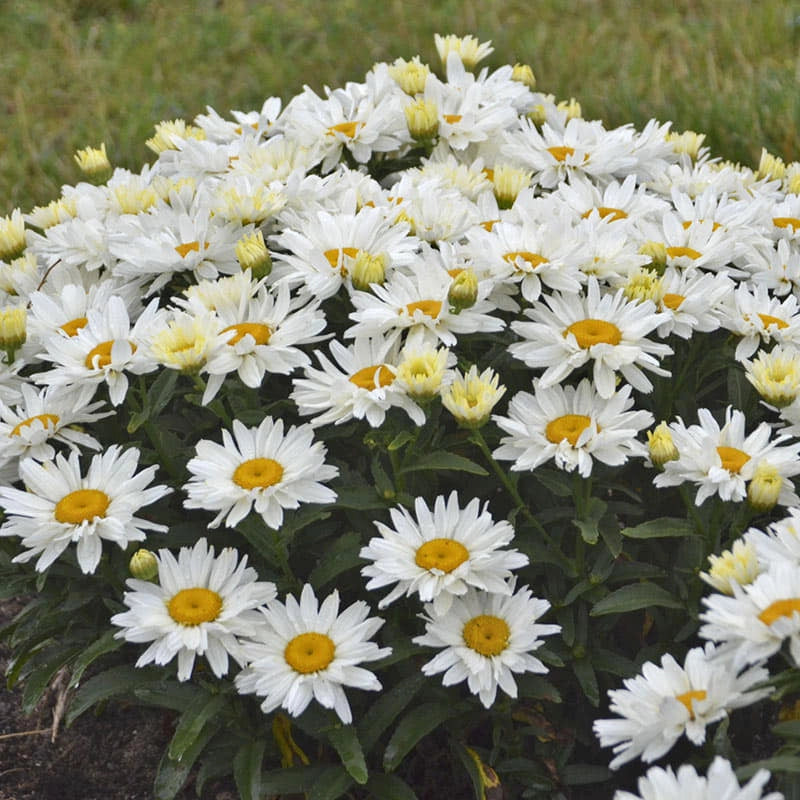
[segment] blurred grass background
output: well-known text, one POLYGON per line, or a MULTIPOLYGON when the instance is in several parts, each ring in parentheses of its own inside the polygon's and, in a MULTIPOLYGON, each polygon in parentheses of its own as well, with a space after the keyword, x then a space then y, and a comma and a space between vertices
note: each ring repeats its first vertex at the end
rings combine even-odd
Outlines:
POLYGON ((762 146, 787 160, 800 160, 800 0, 639 0, 440 0, 436 2, 351 0, 198 0, 190 3, 147 0, 0 0, 0 214, 46 202, 58 195, 61 185, 81 179, 72 157, 76 149, 105 142, 113 164, 137 169, 152 157, 143 143, 160 119, 191 118, 211 104, 219 113, 257 108, 272 94, 287 100, 308 84, 317 91, 360 80, 375 61, 420 55, 433 66, 437 62, 433 33, 473 34, 493 41, 495 51, 484 64, 493 67, 517 61, 533 66, 540 90, 580 101, 585 115, 613 126, 631 122, 640 128, 650 117, 674 121, 673 129, 706 132, 714 154, 756 166, 762 146))

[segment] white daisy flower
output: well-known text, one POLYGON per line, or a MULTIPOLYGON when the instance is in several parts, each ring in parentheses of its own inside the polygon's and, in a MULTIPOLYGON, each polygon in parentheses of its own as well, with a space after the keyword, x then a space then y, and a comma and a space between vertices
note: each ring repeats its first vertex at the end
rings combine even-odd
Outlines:
POLYGON ((389 510, 394 529, 381 522, 374 522, 381 536, 373 538, 360 552, 360 557, 375 562, 362 569, 362 575, 370 579, 366 586, 369 591, 396 583, 391 592, 379 602, 379 608, 384 608, 400 597, 417 593, 423 602, 430 602, 438 615, 447 612, 455 596, 464 595, 470 586, 486 591, 509 595, 511 590, 506 582, 511 576, 511 571, 526 565, 529 558, 517 551, 500 549, 511 542, 515 533, 507 521, 494 522, 486 503, 481 510, 479 499, 473 498, 463 510, 459 506, 458 494, 454 490, 447 499, 438 495, 431 511, 422 497, 415 499, 415 517, 403 507, 389 510))
POLYGON ((158 565, 158 583, 131 578, 125 583, 133 591, 125 592, 123 600, 128 609, 111 617, 111 623, 121 628, 114 637, 135 643, 152 642, 135 663, 138 668, 151 663, 165 665, 178 656, 178 680, 185 681, 191 677, 196 656, 205 656, 214 674, 219 678, 228 672, 229 655, 240 665, 244 664, 242 638, 255 636, 263 618, 257 610, 276 596, 274 583, 258 581, 256 571, 247 565, 247 554, 240 561, 237 549, 225 547, 218 556, 202 537, 194 546, 181 548, 177 558, 168 550, 162 548, 156 558, 158 565))
POLYGON ((697 271, 683 271, 667 267, 662 278, 661 287, 662 292, 658 302, 659 311, 665 313, 669 318, 657 328, 658 335, 665 338, 672 333, 686 340, 692 337, 694 331, 710 332, 716 330, 720 327, 723 310, 734 289, 733 281, 724 272, 716 274, 697 271))
POLYGON ((780 239, 775 248, 758 251, 755 262, 748 265, 751 272, 751 282, 757 286, 763 285, 775 295, 781 297, 791 293, 797 295, 800 291, 800 245, 792 247, 786 239, 780 239))
POLYGON ((617 790, 612 800, 785 800, 780 792, 761 793, 770 778, 770 772, 760 768, 745 786, 740 785, 730 762, 718 755, 712 763, 705 777, 698 774, 694 766, 687 764, 680 765, 676 774, 672 768, 651 767, 644 777, 639 778, 637 795, 627 791, 617 790))
POLYGON ((646 457, 647 446, 636 439, 637 434, 655 421, 650 412, 633 410, 632 388, 627 385, 607 399, 602 399, 588 379, 583 379, 577 388, 557 386, 543 388, 536 379, 533 383, 534 394, 519 392, 510 401, 507 417, 495 415, 493 419, 507 435, 501 439, 499 448, 493 454, 497 459, 514 461, 511 471, 532 470, 552 458, 558 468, 571 472, 576 469, 584 478, 592 474, 593 458, 612 466, 619 466, 632 457, 646 457))
POLYGON ((614 294, 601 295, 598 281, 590 277, 587 297, 555 294, 544 299, 548 307, 538 304, 524 312, 533 322, 513 322, 512 327, 524 340, 509 346, 509 353, 532 368, 547 367, 540 380, 541 387, 547 388, 558 383, 578 367, 592 360, 594 383, 601 398, 607 399, 614 395, 617 371, 635 388, 646 393, 652 391, 652 385, 643 373, 642 368, 663 376, 670 374, 658 365, 658 358, 673 353, 667 345, 652 342, 644 337, 666 320, 666 315, 657 313, 652 302, 627 302, 622 288, 614 294))
POLYGON ((800 443, 785 444, 786 436, 780 436, 770 441, 773 432, 768 422, 762 422, 751 434, 745 435, 745 414, 728 406, 725 416, 725 423, 721 428, 708 409, 698 409, 699 425, 686 426, 680 418, 668 425, 679 457, 664 463, 662 472, 653 479, 656 486, 675 486, 688 481, 698 486, 696 504, 700 506, 708 497, 718 494, 722 500, 740 502, 747 496, 747 483, 751 482, 760 468, 772 467, 781 486, 777 502, 789 506, 800 503, 790 478, 800 473, 800 443))
POLYGON ((763 571, 756 543, 753 534, 758 533, 761 537, 768 538, 763 534, 752 529, 744 537, 734 541, 730 550, 725 550, 719 555, 712 554, 708 556, 709 566, 709 572, 700 572, 699 577, 717 591, 729 595, 733 595, 732 582, 742 586, 749 584, 763 571))
POLYGON ((136 516, 139 509, 156 501, 172 491, 167 486, 159 485, 148 488, 158 467, 152 466, 137 473, 139 452, 135 447, 124 450, 116 444, 104 453, 93 456, 86 475, 82 475, 77 451, 71 452, 68 459, 58 453, 55 460, 39 463, 29 458, 20 462, 19 472, 27 491, 0 485, 0 502, 7 516, 0 532, 0 536, 18 536, 27 550, 14 558, 15 562, 26 562, 37 555, 36 571, 44 571, 73 543, 77 543, 76 556, 83 573, 94 573, 101 558, 103 540, 114 542, 124 549, 131 542, 145 540, 145 530, 164 532, 167 527, 136 516))
MULTIPOLYGON (((800 565, 800 508, 789 508, 789 515, 783 519, 769 524, 767 534, 751 527, 745 534, 744 541, 755 551, 760 571, 768 570, 773 565, 782 563, 800 565)), ((750 581, 738 581, 742 585, 750 581)))
POLYGON ((526 672, 544 673, 549 670, 540 660, 530 654, 544 643, 540 637, 554 634, 562 630, 560 625, 536 623, 551 605, 547 600, 535 598, 527 585, 516 591, 513 579, 504 593, 497 593, 471 588, 463 596, 455 598, 447 613, 440 615, 435 612, 433 604, 424 606, 426 633, 413 639, 413 643, 443 649, 421 669, 428 676, 444 672, 443 685, 448 686, 467 680, 469 689, 487 709, 494 703, 498 687, 512 698, 518 696, 514 675, 526 672))
POLYGON ((740 586, 732 581, 733 596, 714 594, 702 600, 707 609, 699 616, 703 623, 699 632, 700 636, 722 644, 721 650, 731 657, 735 670, 745 665, 764 661, 777 652, 788 638, 790 652, 795 664, 800 666, 800 566, 795 562, 771 564, 769 569, 757 576, 751 584, 740 586))
POLYGON ((208 527, 215 528, 224 520, 226 527, 234 527, 254 509, 269 527, 278 530, 283 523, 283 509, 297 509, 301 503, 333 503, 337 494, 322 484, 338 475, 338 468, 324 463, 327 448, 320 442, 315 442, 311 425, 291 426, 285 433, 283 420, 266 417, 257 428, 247 428, 238 420, 233 420, 233 435, 227 430, 222 431, 223 445, 202 438, 196 445, 196 456, 186 464, 192 478, 183 486, 189 497, 184 502, 184 508, 200 508, 219 512, 208 527))
POLYGON ((341 424, 351 419, 366 419, 371 427, 379 427, 383 424, 386 412, 393 407, 401 407, 417 426, 425 422, 425 413, 414 401, 405 382, 396 380, 398 372, 398 344, 377 336, 376 338, 358 338, 348 348, 334 340, 330 345, 330 352, 336 363, 327 358, 320 350, 315 355, 322 368, 305 367, 303 378, 293 378, 293 390, 290 396, 296 402, 300 415, 313 417, 311 425, 315 427, 330 423, 341 424))
POLYGON ((506 387, 499 383, 500 377, 492 368, 487 368, 479 374, 477 365, 472 364, 466 374, 456 370, 448 375, 446 388, 441 393, 442 404, 453 416, 460 425, 467 428, 475 429, 483 426, 488 420, 492 410, 506 392, 506 387))
POLYGON ((616 757, 609 763, 612 770, 639 756, 646 762, 652 762, 668 752, 683 734, 697 746, 705 741, 707 726, 727 716, 729 711, 756 702, 769 694, 771 689, 753 690, 753 686, 769 678, 769 671, 759 666, 750 668, 739 674, 739 668, 731 669, 729 664, 715 658, 714 646, 708 643, 705 648, 699 647, 689 650, 682 668, 670 654, 662 656, 660 667, 651 662, 644 663, 641 674, 623 681, 625 688, 609 691, 610 710, 622 718, 595 720, 594 729, 602 747, 612 747, 616 757))
POLYGON ((243 644, 248 666, 234 680, 240 694, 254 693, 264 699, 260 706, 266 714, 281 706, 294 716, 299 716, 314 698, 324 707, 333 709, 344 724, 352 723, 352 714, 343 686, 372 691, 381 690, 381 685, 373 673, 357 665, 363 662, 379 660, 390 654, 391 648, 381 648, 369 639, 383 626, 383 620, 368 616, 371 608, 362 601, 357 601, 339 613, 339 591, 332 592, 320 605, 311 586, 307 583, 302 590, 299 602, 291 595, 287 596, 285 605, 277 600, 270 601, 263 613, 264 621, 253 641, 243 644))

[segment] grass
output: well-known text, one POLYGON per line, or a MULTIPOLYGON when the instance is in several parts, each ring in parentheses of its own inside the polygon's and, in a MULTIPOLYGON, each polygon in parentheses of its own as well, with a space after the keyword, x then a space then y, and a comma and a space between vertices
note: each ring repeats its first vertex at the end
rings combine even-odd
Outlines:
POLYGON ((375 61, 416 55, 434 63, 433 32, 472 33, 495 44, 489 67, 517 61, 532 64, 541 90, 580 101, 587 118, 600 118, 611 126, 632 122, 639 127, 652 117, 673 121, 675 129, 705 131, 714 153, 744 163, 757 164, 762 146, 787 160, 800 160, 800 1, 680 0, 669 4, 652 0, 479 0, 422 3, 385 0, 378 16, 369 0, 339 0, 335 4, 309 0, 201 0, 191 3, 138 0, 10 0, 0 12, 0 214, 46 202, 58 195, 61 185, 81 179, 71 155, 78 149, 105 141, 113 163, 135 169, 151 157, 144 143, 158 120, 177 117, 191 118, 210 104, 221 113, 256 108, 271 94, 287 100, 307 84, 318 91, 361 79, 375 61))

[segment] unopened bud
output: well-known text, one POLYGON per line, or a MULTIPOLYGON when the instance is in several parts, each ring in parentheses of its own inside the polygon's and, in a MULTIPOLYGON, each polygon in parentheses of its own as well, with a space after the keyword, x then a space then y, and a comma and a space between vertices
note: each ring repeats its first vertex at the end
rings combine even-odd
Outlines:
POLYGON ((666 141, 672 145, 674 152, 687 155, 694 161, 698 159, 699 152, 705 138, 705 134, 699 134, 690 130, 680 133, 672 132, 667 134, 666 141))
POLYGON ((537 127, 541 127, 545 122, 547 118, 547 112, 546 107, 542 104, 536 104, 527 114, 527 118, 533 122, 537 127))
POLYGON ((446 349, 437 349, 431 347, 424 349, 412 350, 404 353, 403 359, 398 366, 397 373, 397 378, 405 387, 409 395, 416 400, 428 400, 439 394, 447 365, 448 353, 446 349))
POLYGON ((415 141, 429 142, 437 136, 439 127, 438 108, 435 103, 421 98, 404 107, 409 133, 415 141))
POLYGON ((99 148, 88 147, 77 151, 74 157, 80 169, 93 183, 98 184, 104 183, 111 177, 112 171, 112 167, 108 158, 106 151, 105 143, 102 143, 99 148))
POLYGON ((670 461, 675 460, 679 458, 679 453, 674 443, 671 432, 665 421, 661 422, 654 430, 647 432, 649 453, 651 462, 655 465, 659 467, 670 461))
POLYGON ((158 561, 154 553, 148 549, 141 548, 134 553, 129 562, 129 571, 133 577, 141 580, 150 581, 154 579, 158 574, 158 561))
POLYGON ((364 250, 358 250, 350 270, 351 283, 357 290, 368 291, 371 284, 384 284, 388 256, 384 253, 373 255, 364 250))
POLYGON ((451 284, 448 294, 448 300, 450 304, 450 309, 452 313, 458 313, 463 310, 472 307, 477 300, 478 294, 478 279, 474 272, 470 269, 462 269, 456 275, 451 284))
POLYGON ((253 233, 245 235, 238 241, 235 250, 236 256, 243 270, 250 269, 254 278, 258 280, 269 275, 272 269, 272 260, 260 230, 253 233))
POLYGON ((624 293, 627 298, 632 301, 642 302, 650 300, 658 305, 662 299, 664 294, 662 283, 662 279, 656 271, 644 268, 637 268, 631 272, 627 282, 624 287, 624 293))
POLYGON ((492 173, 492 179, 494 194, 500 209, 508 209, 512 207, 520 192, 529 186, 532 178, 532 172, 502 164, 496 165, 492 173))
POLYGON ((10 261, 21 256, 26 247, 25 226, 24 218, 20 209, 15 209, 10 216, 0 217, 0 260, 10 261))
POLYGON ((784 161, 779 157, 774 156, 768 152, 765 148, 762 148, 760 160, 756 176, 761 179, 766 178, 772 180, 782 180, 786 172, 786 166, 784 161))
POLYGON ((582 109, 580 103, 575 98, 571 98, 567 101, 560 101, 557 105, 558 110, 565 111, 567 115, 567 119, 569 120, 582 117, 582 109))
POLYGON ((667 255, 667 250, 666 246, 663 242, 653 241, 648 241, 640 246, 639 251, 640 254, 647 256, 651 259, 651 263, 650 267, 662 276, 666 267, 667 255))
POLYGON ((207 137, 201 128, 189 125, 182 119, 177 119, 170 121, 161 121, 155 127, 155 135, 146 141, 147 147, 157 154, 170 150, 178 149, 179 143, 183 140, 191 138, 203 140, 207 137))
POLYGON ((0 309, 0 347, 7 355, 8 364, 13 362, 17 351, 25 342, 27 337, 26 325, 27 319, 27 313, 24 306, 0 309))
POLYGON ((512 72, 512 80, 522 83, 530 89, 533 90, 536 85, 536 81, 534 73, 530 65, 518 63, 514 65, 512 72))
POLYGON ((419 57, 415 56, 412 61, 408 62, 402 59, 398 59, 388 68, 389 74, 405 93, 412 96, 422 93, 424 91, 427 78, 430 73, 429 67, 419 61, 419 57))
POLYGON ((766 462, 762 462, 757 466, 747 489, 747 501, 753 509, 759 512, 769 511, 777 504, 783 485, 783 480, 777 468, 766 462))

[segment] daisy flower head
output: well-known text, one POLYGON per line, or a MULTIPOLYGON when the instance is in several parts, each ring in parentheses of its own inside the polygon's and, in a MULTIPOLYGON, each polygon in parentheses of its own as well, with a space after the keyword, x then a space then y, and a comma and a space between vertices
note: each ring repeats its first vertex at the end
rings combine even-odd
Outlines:
POLYGON ((613 800, 706 800, 783 800, 783 795, 778 792, 761 793, 764 787, 771 778, 769 771, 761 768, 743 787, 739 783, 731 763, 722 757, 717 755, 712 763, 706 776, 699 775, 694 766, 685 763, 679 767, 677 773, 671 768, 652 767, 638 781, 638 794, 621 790, 616 791, 613 800))
POLYGON ((541 637, 558 633, 562 626, 537 622, 550 606, 549 601, 534 597, 527 585, 516 591, 513 579, 502 594, 471 588, 463 595, 455 598, 446 612, 439 614, 431 603, 424 608, 425 634, 414 638, 413 643, 441 649, 439 653, 422 667, 423 673, 429 676, 444 672, 443 685, 449 686, 466 680, 470 691, 478 697, 485 708, 491 707, 495 700, 498 687, 512 698, 518 696, 514 675, 527 672, 544 673, 549 669, 532 653, 544 643, 541 637))
MULTIPOLYGON (((753 547, 761 571, 767 571, 772 565, 783 563, 800 565, 800 508, 790 508, 788 516, 769 525, 766 533, 754 528, 749 529, 745 534, 744 538, 748 545, 753 547)), ((739 582, 743 585, 747 582, 739 582)))
POLYGON ((511 471, 531 470, 553 458, 557 467, 570 472, 576 469, 585 478, 591 474, 594 459, 613 466, 621 465, 631 457, 644 457, 647 453, 647 447, 635 437, 655 420, 650 412, 633 410, 632 388, 627 385, 607 399, 602 399, 590 381, 584 378, 577 387, 560 385, 544 388, 534 379, 534 393, 520 392, 511 399, 507 417, 495 415, 493 419, 507 435, 501 439, 499 448, 493 454, 497 459, 514 461, 511 471))
POLYGON ((707 726, 727 716, 728 711, 754 703, 769 694, 769 689, 752 689, 755 685, 769 678, 767 670, 757 665, 742 672, 715 657, 715 647, 709 643, 704 647, 690 649, 682 666, 669 654, 662 657, 660 666, 650 662, 645 663, 640 674, 623 682, 625 689, 609 690, 610 708, 620 718, 595 720, 594 729, 602 747, 612 747, 616 757, 609 763, 612 770, 639 756, 646 762, 652 762, 668 752, 683 734, 696 745, 704 744, 707 726))
POLYGON ((198 508, 220 512, 208 526, 215 529, 224 520, 226 527, 234 527, 254 509, 269 527, 278 530, 283 523, 284 509, 297 509, 301 503, 330 503, 336 500, 336 493, 322 484, 338 476, 338 468, 324 463, 327 450, 322 443, 314 441, 311 425, 290 426, 285 432, 283 420, 266 416, 258 427, 248 428, 238 420, 233 420, 233 435, 227 430, 222 431, 223 445, 202 438, 196 445, 196 456, 186 464, 192 477, 183 487, 189 497, 184 502, 184 508, 198 508))
POLYGON ((135 643, 152 642, 135 663, 138 668, 153 663, 164 666, 177 656, 179 681, 190 679, 196 656, 205 656, 214 674, 219 678, 228 672, 229 657, 243 665, 242 638, 255 636, 262 619, 258 609, 276 596, 274 583, 258 581, 256 571, 247 565, 247 554, 240 559, 237 549, 226 547, 218 554, 202 537, 194 546, 180 548, 177 559, 169 550, 163 549, 154 557, 157 564, 157 583, 133 578, 126 582, 131 591, 124 593, 123 601, 128 609, 111 617, 111 623, 119 628, 114 637, 135 643))
POLYGON ((732 583, 734 582, 741 586, 749 585, 762 571, 757 548, 752 536, 735 540, 730 550, 725 550, 719 555, 712 554, 708 556, 709 566, 709 572, 700 572, 700 578, 719 592, 728 595, 733 595, 732 583))
POLYGON ((293 716, 300 716, 313 698, 325 708, 333 709, 344 724, 352 723, 352 714, 343 686, 372 691, 381 690, 381 684, 373 673, 358 664, 383 658, 391 653, 391 648, 381 648, 369 639, 383 626, 383 619, 369 616, 370 608, 364 601, 357 601, 340 612, 339 594, 336 590, 319 603, 311 585, 305 584, 298 600, 292 595, 287 596, 285 605, 277 600, 271 600, 263 611, 262 624, 253 640, 243 644, 248 666, 236 676, 235 683, 240 694, 254 694, 264 698, 260 706, 266 714, 281 706, 293 716))
POLYGON ((479 374, 477 365, 473 364, 467 373, 455 372, 448 381, 448 387, 441 393, 442 403, 462 427, 474 429, 481 427, 488 421, 494 407, 506 393, 506 386, 499 385, 499 376, 492 368, 487 368, 479 374))
POLYGON ((742 502, 748 495, 749 484, 758 476, 760 482, 779 483, 775 503, 790 506, 799 503, 791 478, 800 472, 800 443, 788 444, 784 435, 771 440, 772 432, 770 424, 764 421, 750 434, 745 433, 746 418, 743 412, 727 407, 724 423, 721 427, 708 409, 698 409, 699 424, 687 427, 680 418, 668 425, 679 457, 665 462, 662 471, 654 479, 654 484, 658 487, 679 485, 688 481, 698 486, 696 504, 701 505, 707 498, 717 494, 724 501, 742 502))
POLYGON ((617 372, 635 388, 648 394, 653 388, 643 369, 668 377, 669 372, 659 366, 658 358, 673 353, 668 345, 649 341, 647 335, 666 320, 666 315, 656 312, 653 302, 628 302, 622 288, 614 294, 601 294, 598 281, 593 277, 589 280, 587 296, 554 294, 525 312, 532 322, 512 322, 512 328, 523 340, 509 345, 509 353, 533 368, 546 367, 539 384, 545 388, 558 384, 573 371, 591 361, 593 365, 593 380, 600 398, 609 399, 615 393, 617 372))
POLYGON ((156 501, 172 491, 164 485, 150 486, 157 468, 153 465, 137 473, 139 452, 136 448, 123 449, 115 444, 104 453, 93 456, 85 476, 81 472, 78 453, 74 450, 67 458, 57 453, 55 460, 39 463, 30 458, 22 460, 18 471, 27 491, 0 485, 0 504, 7 514, 0 536, 19 536, 26 550, 14 558, 15 562, 26 562, 37 556, 36 571, 44 571, 74 542, 81 571, 86 574, 95 572, 101 558, 103 540, 117 543, 123 550, 131 542, 145 540, 147 530, 166 532, 166 527, 135 515, 139 509, 156 501))
POLYGON ((703 600, 707 610, 700 615, 702 625, 699 632, 700 637, 722 644, 720 649, 732 659, 734 670, 748 664, 762 662, 780 650, 784 642, 788 639, 790 653, 796 665, 800 665, 800 566, 794 562, 770 564, 770 568, 758 575, 753 582, 742 587, 732 581, 733 597, 715 593, 703 600))
POLYGON ((360 557, 374 562, 362 568, 362 575, 370 579, 366 586, 369 591, 397 583, 387 596, 380 601, 379 608, 384 608, 400 597, 417 593, 423 602, 431 603, 437 614, 446 614, 455 596, 463 596, 470 587, 500 594, 509 594, 511 590, 506 582, 511 576, 511 571, 526 565, 529 559, 518 551, 500 549, 511 542, 515 532, 507 521, 494 522, 486 504, 481 509, 479 500, 475 497, 462 509, 459 505, 458 493, 453 491, 447 499, 441 495, 437 497, 431 510, 422 497, 415 498, 415 515, 402 507, 391 509, 390 514, 393 528, 376 521, 380 537, 375 537, 360 551, 360 557))

